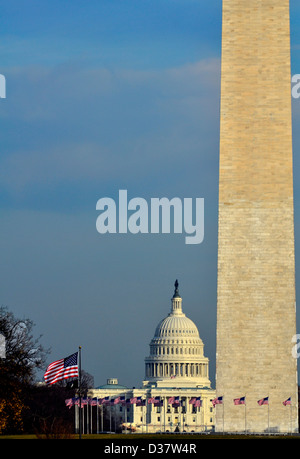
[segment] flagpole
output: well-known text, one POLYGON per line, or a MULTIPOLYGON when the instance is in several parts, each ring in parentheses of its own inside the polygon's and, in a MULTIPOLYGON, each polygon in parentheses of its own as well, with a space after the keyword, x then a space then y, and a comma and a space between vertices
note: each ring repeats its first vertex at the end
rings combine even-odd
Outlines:
POLYGON ((164 432, 166 432, 166 404, 167 398, 165 395, 164 399, 164 403, 163 405, 164 411, 164 432))
POLYGON ((89 407, 88 399, 87 397, 87 403, 86 407, 87 405, 87 411, 86 409, 87 413, 87 434, 91 433, 89 432, 90 428, 89 417, 89 412, 88 405, 89 407))
POLYGON ((125 430, 125 434, 127 434, 127 405, 126 401, 127 399, 127 395, 125 392, 124 402, 125 400, 124 407, 124 414, 125 430))
POLYGON ((84 434, 85 419, 84 410, 84 402, 82 405, 82 409, 81 407, 82 411, 82 433, 84 434))
POLYGON ((109 424, 110 428, 109 426, 109 431, 111 434, 112 429, 111 431, 111 405, 109 401, 109 420, 110 418, 109 424))
POLYGON ((79 377, 78 381, 79 395, 79 439, 81 439, 82 427, 82 420, 81 401, 81 346, 79 346, 78 361, 79 359, 79 377))
POLYGON ((146 417, 145 421, 146 423, 146 433, 148 433, 148 392, 146 392, 146 417))
POLYGON ((223 412, 223 435, 224 433, 224 399, 222 404, 223 412))
POLYGON ((246 395, 245 397, 245 435, 247 431, 246 413, 246 395))
POLYGON ((75 404, 75 408, 74 406, 75 410, 75 433, 78 433, 79 432, 78 419, 78 404, 76 403, 77 399, 76 398, 75 404))
POLYGON ((93 407, 92 403, 93 403, 91 398, 90 413, 90 434, 94 433, 93 432, 93 414, 92 407, 93 407))
POLYGON ((291 436, 293 431, 292 424, 292 398, 291 396, 290 405, 290 425, 291 431, 290 434, 291 432, 291 436))
POLYGON ((96 397, 97 402, 96 409, 96 425, 97 423, 96 433, 99 434, 99 412, 98 397, 96 397))
POLYGON ((269 394, 268 396, 268 434, 269 432, 269 394))
POLYGON ((162 402, 163 404, 162 397, 160 397, 160 403, 159 401, 160 405, 160 431, 162 431, 162 415, 163 411, 162 409, 163 407, 162 402))

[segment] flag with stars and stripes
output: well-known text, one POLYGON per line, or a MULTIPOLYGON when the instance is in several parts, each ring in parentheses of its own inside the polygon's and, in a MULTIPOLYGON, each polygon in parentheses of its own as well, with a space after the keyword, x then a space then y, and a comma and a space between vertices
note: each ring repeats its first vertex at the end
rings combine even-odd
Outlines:
POLYGON ((78 364, 78 352, 77 352, 65 358, 57 360, 53 362, 47 367, 44 377, 46 384, 53 384, 61 380, 73 377, 79 377, 78 364))

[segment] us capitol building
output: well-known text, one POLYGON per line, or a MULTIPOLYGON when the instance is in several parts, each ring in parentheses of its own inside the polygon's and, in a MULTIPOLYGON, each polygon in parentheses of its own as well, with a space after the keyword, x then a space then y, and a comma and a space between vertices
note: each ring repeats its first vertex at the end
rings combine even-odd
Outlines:
POLYGON ((196 326, 182 311, 182 299, 179 293, 177 279, 174 294, 171 300, 171 312, 157 326, 153 337, 150 343, 150 355, 145 358, 145 377, 142 388, 128 388, 119 384, 116 378, 109 379, 105 385, 89 391, 89 396, 108 401, 107 413, 114 416, 114 423, 122 428, 137 432, 197 432, 212 430, 215 423, 214 410, 212 402, 216 395, 215 391, 211 387, 211 383, 209 379, 209 359, 204 356, 204 346, 196 326))

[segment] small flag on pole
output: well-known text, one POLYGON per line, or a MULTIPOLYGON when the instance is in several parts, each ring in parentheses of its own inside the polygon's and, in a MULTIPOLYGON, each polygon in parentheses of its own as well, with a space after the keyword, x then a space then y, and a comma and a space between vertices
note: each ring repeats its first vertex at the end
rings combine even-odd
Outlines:
POLYGON ((201 397, 197 397, 195 402, 194 405, 196 407, 200 407, 202 406, 202 402, 201 397))
POLYGON ((79 377, 78 364, 78 352, 77 352, 67 357, 53 362, 47 367, 44 377, 46 384, 53 384, 61 380, 73 377, 79 377))
POLYGON ((260 406, 263 405, 267 405, 269 404, 269 400, 267 399, 270 397, 266 397, 264 398, 257 401, 259 402, 257 402, 260 406))
POLYGON ((179 398, 179 396, 175 396, 174 399, 174 401, 172 401, 172 405, 173 407, 177 407, 181 406, 180 396, 179 398))
POLYGON ((137 398, 136 406, 145 406, 145 401, 146 401, 144 398, 143 400, 141 396, 140 396, 138 397, 137 398))
POLYGON ((243 397, 237 398, 232 401, 234 401, 234 405, 244 405, 246 404, 245 400, 245 396, 243 397))
POLYGON ((288 398, 288 399, 283 402, 283 404, 284 406, 291 405, 291 397, 288 398))
POLYGON ((218 397, 212 400, 213 405, 215 408, 215 405, 219 404, 223 404, 223 396, 219 396, 221 397, 218 397))
POLYGON ((66 406, 69 407, 70 410, 75 403, 75 398, 68 398, 70 399, 66 399, 65 402, 66 406))

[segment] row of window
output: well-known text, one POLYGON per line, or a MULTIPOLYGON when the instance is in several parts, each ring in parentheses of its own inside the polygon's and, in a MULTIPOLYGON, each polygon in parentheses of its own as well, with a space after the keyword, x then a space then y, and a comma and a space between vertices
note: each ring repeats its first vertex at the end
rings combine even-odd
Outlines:
POLYGON ((174 347, 164 346, 150 345, 150 354, 153 355, 166 355, 179 354, 184 355, 182 354, 197 355, 202 355, 202 349, 199 347, 174 347))
MULTIPOLYGON (((159 416, 157 416, 157 422, 160 422, 161 421, 161 417, 159 416)), ((168 417, 167 420, 168 423, 172 422, 171 421, 171 417, 168 417)), ((193 423, 197 422, 196 421, 196 417, 193 417, 192 420, 193 423)), ((211 417, 209 422, 211 423, 213 422, 213 418, 211 417)), ((186 421, 186 420, 183 416, 183 423, 187 422, 186 421)), ((141 422, 143 422, 143 418, 141 416, 141 422)), ((176 424, 178 421, 178 419, 175 419, 176 424)), ((188 425, 186 424, 185 424, 186 426, 188 425)), ((167 430, 166 432, 168 432, 167 430)))
POLYGON ((153 338, 151 342, 152 345, 164 345, 173 344, 194 345, 203 347, 203 343, 202 342, 199 338, 183 339, 177 339, 179 338, 174 339, 154 338, 153 338))
POLYGON ((165 330, 160 330, 160 335, 169 336, 175 334, 183 334, 192 335, 199 334, 195 331, 197 330, 193 330, 187 329, 188 330, 182 329, 169 329, 165 330))
MULTIPOLYGON (((129 407, 124 408, 124 407, 118 405, 118 407, 114 404, 114 408, 115 412, 118 409, 120 413, 126 410, 128 414, 129 413, 131 412, 131 408, 129 407)), ((172 412, 176 414, 180 413, 179 407, 176 407, 172 408, 168 405, 166 412, 167 414, 172 412)), ((201 408, 193 405, 191 413, 195 414, 198 412, 200 412, 201 408)), ((153 407, 153 410, 158 413, 162 413, 163 412, 163 408, 159 407, 153 407)), ((187 411, 185 406, 181 406, 181 414, 185 414, 187 411)), ((136 410, 140 409, 140 411, 143 411, 144 407, 140 406, 142 407, 136 407, 136 410)), ((210 407, 210 412, 212 412, 212 407, 210 407)))

